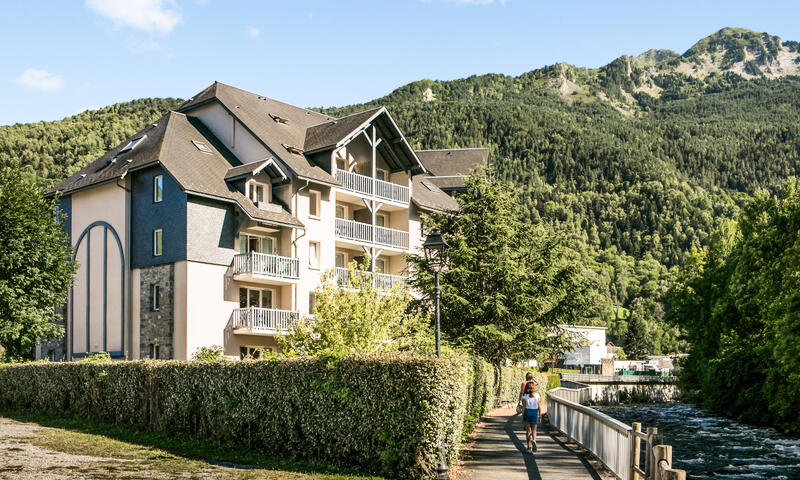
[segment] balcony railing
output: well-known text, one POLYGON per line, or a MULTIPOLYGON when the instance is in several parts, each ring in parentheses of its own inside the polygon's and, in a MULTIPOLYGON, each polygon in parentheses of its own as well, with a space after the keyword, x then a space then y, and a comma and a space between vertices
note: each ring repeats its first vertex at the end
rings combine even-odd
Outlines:
POLYGON ((336 218, 335 225, 335 232, 337 237, 344 239, 368 243, 373 243, 394 248, 404 249, 408 249, 409 239, 408 232, 377 226, 373 229, 372 225, 364 223, 340 218, 336 218))
MULTIPOLYGON (((390 290, 396 285, 400 285, 401 287, 405 287, 407 283, 407 277, 382 273, 377 273, 373 274, 370 272, 356 270, 360 274, 373 277, 371 281, 375 289, 390 290)), ((351 285, 350 271, 346 268, 336 267, 335 272, 335 279, 338 285, 351 285)))
POLYGON ((234 331, 243 329, 253 333, 263 333, 270 334, 286 332, 297 320, 299 313, 295 311, 250 307, 234 309, 232 316, 232 327, 234 331))
POLYGON ((236 274, 246 273, 284 278, 289 279, 299 279, 299 259, 279 256, 254 252, 234 255, 233 273, 236 274))
POLYGON ((407 204, 409 201, 409 189, 408 187, 377 179, 367 176, 344 170, 336 170, 336 177, 344 189, 369 196, 374 196, 381 199, 391 201, 407 204))

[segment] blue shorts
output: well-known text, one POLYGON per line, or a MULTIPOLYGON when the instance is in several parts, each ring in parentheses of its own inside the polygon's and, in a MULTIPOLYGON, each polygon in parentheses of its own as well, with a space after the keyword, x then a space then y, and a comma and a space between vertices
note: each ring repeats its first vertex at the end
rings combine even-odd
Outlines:
POLYGON ((539 420, 539 409, 531 409, 525 408, 523 415, 523 421, 527 423, 531 423, 536 424, 539 420))

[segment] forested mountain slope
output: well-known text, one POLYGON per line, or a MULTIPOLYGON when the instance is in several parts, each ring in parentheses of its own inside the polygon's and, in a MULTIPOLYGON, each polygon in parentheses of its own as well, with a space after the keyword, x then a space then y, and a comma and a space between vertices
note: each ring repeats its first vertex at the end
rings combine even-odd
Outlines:
MULTIPOLYGON (((567 234, 598 283, 597 311, 593 319, 576 320, 608 324, 612 341, 638 351, 665 352, 679 349, 675 329, 664 326, 661 298, 670 281, 670 269, 683 263, 692 245, 704 245, 719 222, 734 217, 742 200, 759 188, 777 188, 786 178, 800 174, 800 89, 798 44, 765 34, 739 29, 724 29, 700 41, 683 55, 654 49, 636 57, 624 56, 597 70, 560 64, 535 70, 516 77, 492 74, 450 81, 421 80, 399 88, 389 95, 364 104, 324 109, 328 114, 343 115, 377 105, 386 105, 415 148, 489 147, 499 176, 515 183, 522 190, 525 215, 530 222, 551 222, 567 234)), ((88 112, 56 122, 0 127, 0 166, 17 159, 46 179, 61 179, 178 103, 175 99, 146 99, 88 112)))

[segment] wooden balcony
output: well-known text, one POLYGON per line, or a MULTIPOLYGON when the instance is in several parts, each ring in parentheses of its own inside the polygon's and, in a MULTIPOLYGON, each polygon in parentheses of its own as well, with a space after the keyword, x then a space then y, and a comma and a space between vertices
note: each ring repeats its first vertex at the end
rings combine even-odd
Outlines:
POLYGON ((234 334, 263 335, 278 335, 287 333, 290 327, 296 322, 299 317, 299 313, 295 311, 251 307, 234 309, 231 318, 231 323, 234 334))
POLYGON ((344 170, 336 170, 336 178, 341 184, 343 189, 369 197, 374 197, 382 200, 404 204, 408 204, 410 196, 410 189, 405 186, 377 179, 367 176, 344 170))
POLYGON ((372 225, 368 224, 340 218, 336 218, 335 229, 336 237, 341 239, 374 244, 392 248, 405 250, 409 248, 409 236, 408 232, 377 226, 373 228, 372 225))
POLYGON ((293 283, 299 279, 299 259, 274 255, 252 252, 234 255, 233 268, 234 279, 239 280, 250 280, 254 281, 263 280, 272 280, 278 283, 293 283))

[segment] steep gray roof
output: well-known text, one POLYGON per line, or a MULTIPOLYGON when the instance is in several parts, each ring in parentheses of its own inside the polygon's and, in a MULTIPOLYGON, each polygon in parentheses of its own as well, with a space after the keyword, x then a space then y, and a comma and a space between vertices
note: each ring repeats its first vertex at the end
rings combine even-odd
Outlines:
POLYGON ((306 131, 309 127, 333 120, 333 118, 316 112, 298 107, 221 83, 216 82, 179 107, 178 111, 190 114, 193 108, 210 102, 217 101, 241 122, 289 171, 300 177, 332 185, 338 185, 336 179, 320 167, 311 163, 302 153, 292 153, 286 147, 294 147, 302 151, 305 143, 306 131))
POLYGON ((453 198, 443 191, 429 180, 426 174, 419 174, 412 177, 412 202, 420 208, 426 210, 444 211, 445 212, 456 211, 460 208, 457 202, 453 198))
POLYGON ((471 170, 478 166, 489 164, 489 148, 464 148, 459 149, 417 150, 416 153, 420 160, 429 172, 434 176, 465 176, 470 174, 471 170))
POLYGON ((268 210, 258 208, 247 197, 224 182, 226 173, 239 162, 199 121, 180 113, 171 112, 130 138, 144 138, 132 150, 118 154, 128 143, 130 139, 111 150, 105 155, 58 185, 51 193, 58 192, 69 193, 93 185, 120 178, 124 173, 160 163, 186 192, 212 197, 236 204, 252 219, 274 224, 303 227, 302 223, 283 208, 268 210), (192 141, 205 143, 212 152, 208 153, 199 150, 192 141))

